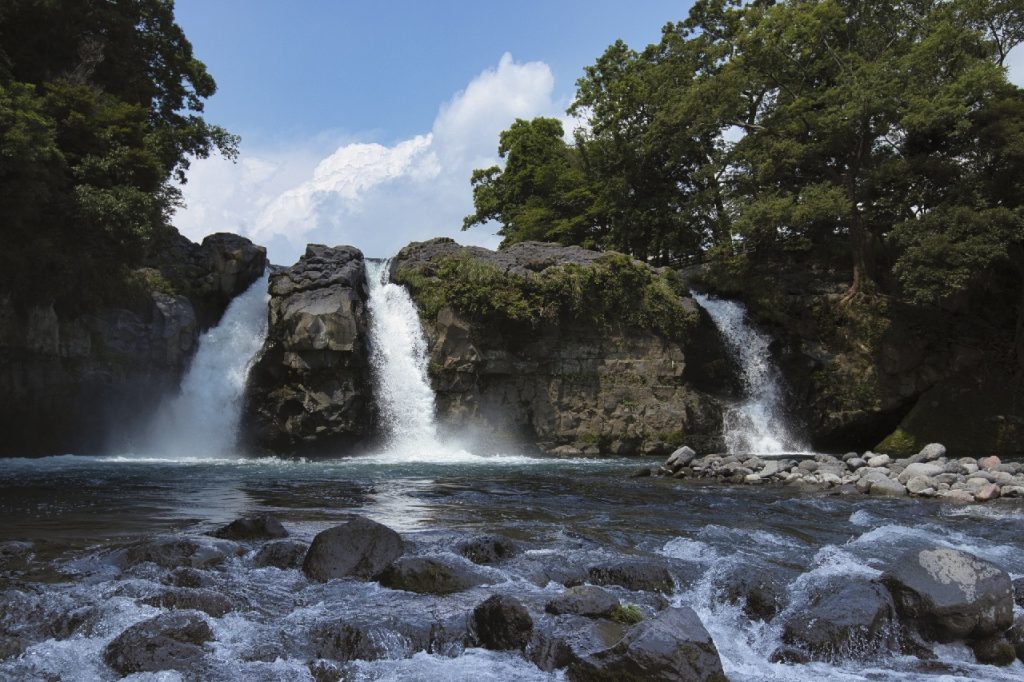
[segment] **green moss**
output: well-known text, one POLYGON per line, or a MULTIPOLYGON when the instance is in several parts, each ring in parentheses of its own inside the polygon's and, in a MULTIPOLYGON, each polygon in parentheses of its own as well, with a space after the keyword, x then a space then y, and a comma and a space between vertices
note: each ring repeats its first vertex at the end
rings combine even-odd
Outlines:
POLYGON ((667 433, 657 433, 657 439, 661 441, 677 447, 682 446, 685 441, 685 433, 682 429, 667 433))
POLYGON ((467 254, 450 256, 425 267, 402 267, 396 274, 396 281, 406 286, 427 317, 433 317, 447 305, 461 315, 477 321, 515 327, 536 328, 546 322, 565 320, 584 322, 607 329, 624 326, 654 331, 667 338, 681 338, 697 320, 697 315, 683 307, 682 298, 684 288, 677 274, 671 271, 656 272, 623 254, 607 253, 590 265, 569 264, 547 268, 537 274, 525 275, 511 274, 467 254))
POLYGON ((897 428, 878 444, 873 449, 874 451, 899 456, 909 456, 919 451, 923 444, 919 444, 915 437, 901 428, 897 428))
POLYGON ((609 615, 610 619, 615 622, 626 625, 633 625, 641 622, 645 619, 643 613, 637 605, 633 604, 620 605, 614 606, 609 615))
POLYGON ((600 439, 598 435, 593 433, 587 432, 577 434, 576 438, 576 442, 581 444, 590 445, 594 445, 598 444, 600 439))

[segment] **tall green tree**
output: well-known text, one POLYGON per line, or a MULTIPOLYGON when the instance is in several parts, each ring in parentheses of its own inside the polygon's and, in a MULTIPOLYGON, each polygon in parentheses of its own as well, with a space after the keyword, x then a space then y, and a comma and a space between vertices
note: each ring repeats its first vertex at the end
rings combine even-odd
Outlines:
POLYGON ((218 151, 232 158, 237 152, 237 138, 202 119, 203 100, 215 93, 215 84, 174 19, 173 2, 166 0, 8 0, 0 5, 0 122, 0 180, 3 184, 0 218, 5 244, 0 265, 0 286, 20 300, 52 300, 72 306, 91 295, 117 290, 119 273, 138 262, 151 236, 167 227, 169 216, 181 198, 174 181, 184 182, 190 158, 202 158, 218 151))

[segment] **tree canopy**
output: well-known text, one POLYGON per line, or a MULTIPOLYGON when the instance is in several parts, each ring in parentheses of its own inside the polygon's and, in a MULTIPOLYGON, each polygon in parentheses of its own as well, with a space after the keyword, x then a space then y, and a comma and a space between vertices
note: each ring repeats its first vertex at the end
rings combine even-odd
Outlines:
POLYGON ((121 271, 137 263, 150 239, 168 225, 169 216, 181 199, 174 181, 184 182, 190 158, 203 158, 217 151, 234 158, 238 138, 202 119, 203 101, 215 92, 216 85, 175 20, 171 0, 8 0, 0 5, 0 188, 0 225, 6 245, 0 258, 0 286, 19 300, 38 300, 73 305, 118 287, 121 271))
MULTIPOLYGON (((850 271, 849 297, 875 291, 920 303, 940 301, 1018 270, 1016 290, 1024 297, 1024 185, 1024 93, 1007 80, 1005 62, 1010 51, 1024 40, 1024 0, 754 0, 698 0, 685 20, 665 25, 661 40, 639 52, 618 41, 585 70, 569 113, 583 119, 571 145, 549 132, 554 164, 505 141, 540 124, 518 121, 501 136, 505 165, 474 174, 476 211, 465 227, 492 219, 502 222, 506 243, 526 239, 546 239, 618 250, 659 263, 736 260, 804 263, 811 260, 850 271), (543 164, 557 180, 543 187, 521 182, 543 164), (526 231, 515 221, 527 210, 535 219, 526 231)), ((1017 340, 1024 360, 1024 333, 1017 340)))

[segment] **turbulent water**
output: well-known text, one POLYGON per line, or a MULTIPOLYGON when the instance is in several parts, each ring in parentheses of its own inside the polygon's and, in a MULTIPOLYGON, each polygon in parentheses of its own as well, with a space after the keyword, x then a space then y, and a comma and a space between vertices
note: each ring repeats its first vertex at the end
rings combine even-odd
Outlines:
POLYGON ((150 428, 147 437, 138 450, 153 455, 178 456, 223 456, 233 452, 236 444, 246 378, 252 362, 263 344, 267 330, 268 279, 264 275, 231 302, 219 323, 200 336, 196 354, 183 380, 178 393, 163 406, 150 428))
POLYGON ((791 431, 785 415, 780 374, 773 362, 769 348, 771 340, 748 323, 745 311, 740 303, 695 293, 694 299, 708 312, 740 366, 745 397, 726 411, 724 422, 724 435, 728 453, 772 454, 805 452, 810 448, 791 431))
MULTIPOLYGON (((380 619, 382 636, 390 619, 409 621, 466 613, 494 592, 521 598, 540 623, 546 602, 565 589, 555 582, 588 565, 622 557, 665 558, 678 583, 669 601, 693 606, 713 636, 731 681, 1021 680, 1024 664, 1003 668, 976 665, 969 650, 957 644, 939 647, 940 660, 928 662, 900 655, 875 658, 867 663, 791 665, 766 662, 780 640, 780 626, 752 622, 720 593, 721 583, 733 573, 763 566, 787 582, 793 610, 816 584, 835 578, 873 576, 898 552, 922 543, 959 547, 1019 573, 1024 562, 1024 511, 1007 503, 961 509, 924 500, 880 500, 795 494, 789 489, 701 486, 676 481, 627 478, 636 461, 555 460, 521 457, 478 458, 453 464, 395 463, 378 457, 312 462, 273 459, 172 461, 69 457, 0 461, 0 541, 33 538, 32 556, 21 563, 8 557, 0 570, 0 634, 21 638, 25 650, 0 663, 0 679, 113 680, 101 659, 102 648, 126 627, 162 612, 144 600, 163 591, 169 571, 148 562, 126 567, 124 550, 163 537, 218 543, 202 534, 242 514, 271 511, 302 542, 358 512, 401 531, 409 552, 465 562, 453 551, 459 541, 487 532, 512 536, 525 550, 518 558, 485 570, 487 584, 454 595, 435 597, 385 589, 372 582, 345 580, 323 584, 307 581, 300 571, 256 567, 252 561, 260 543, 242 544, 242 553, 201 570, 213 589, 231 600, 235 610, 220 617, 207 617, 217 639, 206 655, 203 680, 308 680, 307 662, 316 658, 318 625, 340 619, 380 619)), ((415 653, 396 635, 384 659, 352 663, 351 680, 557 680, 561 673, 545 673, 518 654, 469 649, 437 654, 415 653)), ((653 606, 660 597, 612 587, 623 601, 653 606)))

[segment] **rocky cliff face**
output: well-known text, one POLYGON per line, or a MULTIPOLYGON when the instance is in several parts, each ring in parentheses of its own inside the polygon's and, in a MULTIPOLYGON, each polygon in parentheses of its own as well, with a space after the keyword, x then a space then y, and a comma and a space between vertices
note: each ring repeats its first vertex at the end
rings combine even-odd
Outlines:
POLYGON ((915 308, 884 297, 865 298, 847 302, 841 300, 849 281, 847 273, 776 269, 747 272, 741 277, 714 271, 691 273, 693 277, 721 294, 745 301, 754 319, 777 339, 774 350, 791 391, 789 401, 803 422, 814 447, 828 451, 866 450, 870 448, 896 455, 914 454, 931 441, 942 441, 954 456, 1015 455, 1024 451, 1024 391, 1012 365, 1010 340, 1000 338, 983 301, 957 301, 945 310, 915 308))
POLYGON ((365 267, 362 253, 354 247, 310 245, 298 263, 270 275, 269 329, 264 348, 250 374, 242 430, 252 446, 261 450, 291 454, 302 453, 341 454, 372 434, 373 428, 372 384, 368 359, 365 267))
POLYGON ((457 430, 471 429, 563 455, 667 453, 684 441, 704 450, 721 448, 721 400, 733 388, 731 367, 713 325, 669 275, 623 257, 550 244, 524 243, 496 252, 439 239, 407 246, 391 263, 392 280, 407 285, 421 310, 430 350, 430 373, 437 396, 439 420, 457 430))
MULTIPOLYGON (((229 301, 259 277, 266 264, 265 250, 236 235, 218 234, 197 245, 177 235, 175 242, 188 255, 181 262, 193 280, 155 267, 138 271, 142 281, 156 283, 145 290, 144 300, 133 300, 130 308, 106 308, 79 315, 60 314, 51 306, 20 307, 8 297, 0 297, 0 434, 0 455, 58 454, 66 452, 87 453, 124 445, 132 426, 157 405, 167 391, 175 388, 196 346, 199 330, 216 322, 229 301)), ((152 266, 175 262, 167 251, 152 266)))

